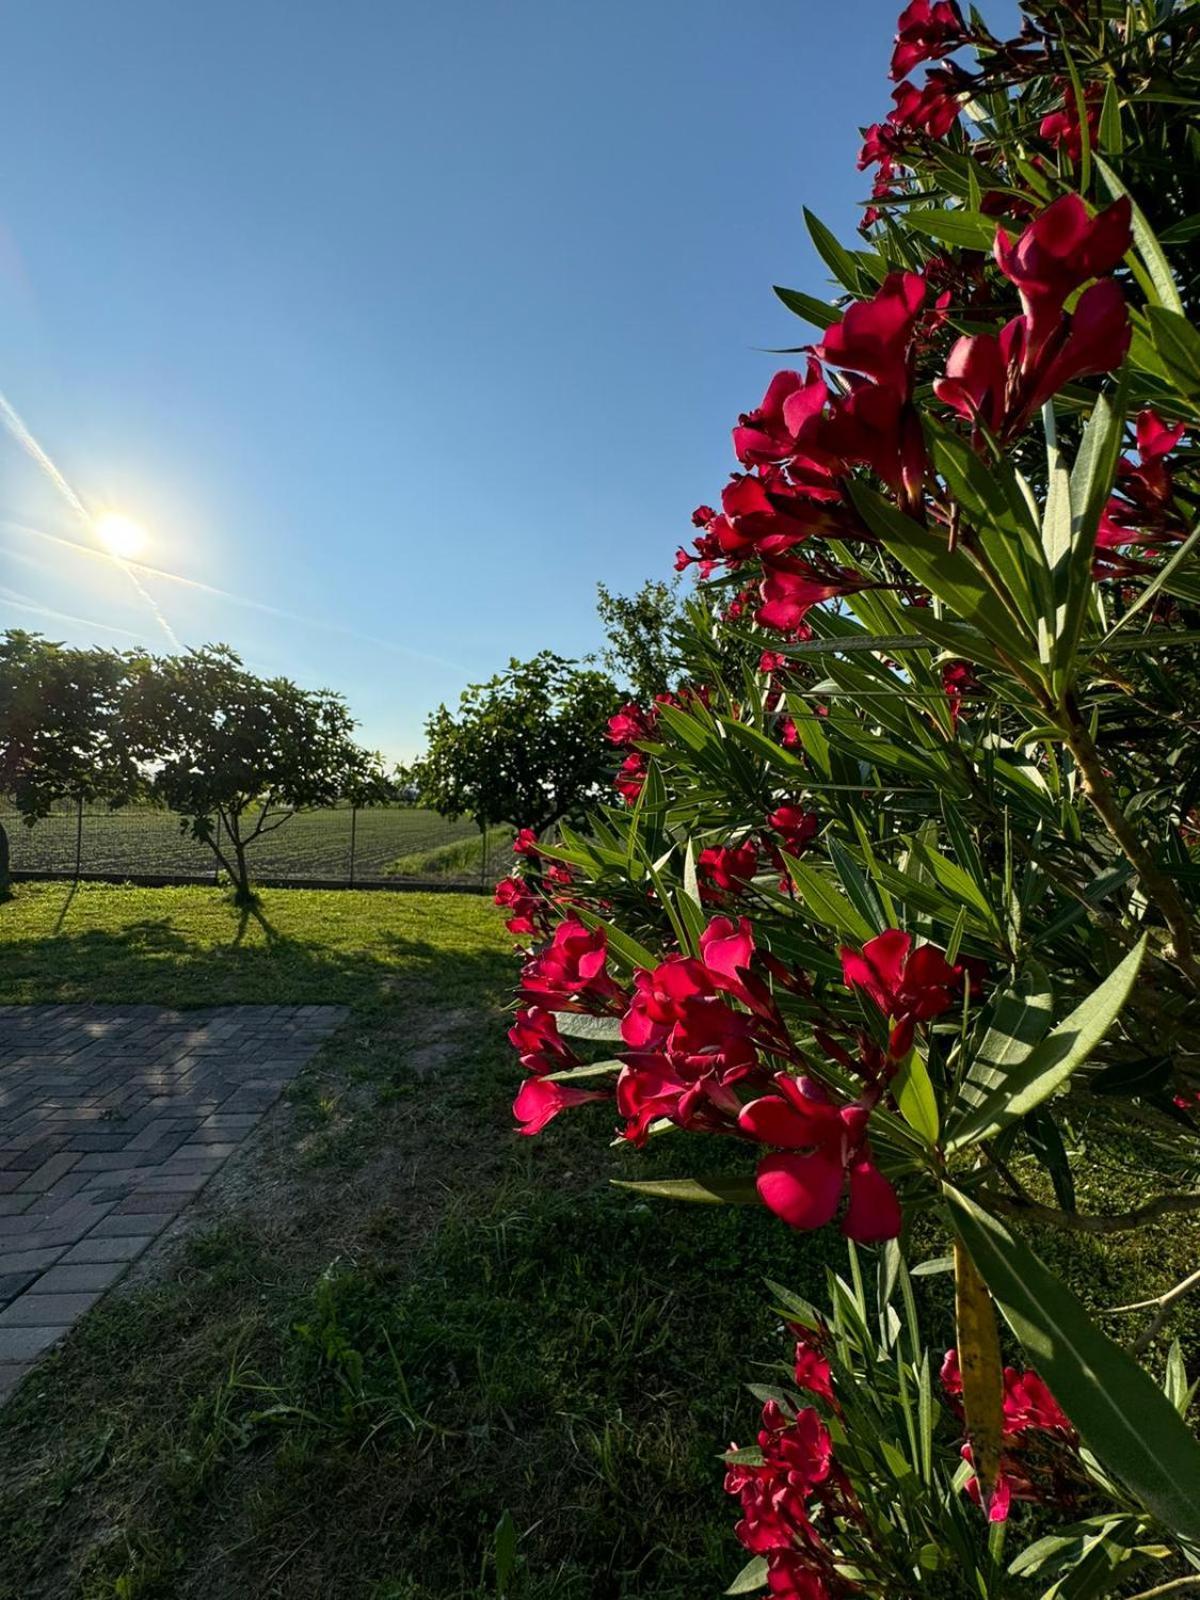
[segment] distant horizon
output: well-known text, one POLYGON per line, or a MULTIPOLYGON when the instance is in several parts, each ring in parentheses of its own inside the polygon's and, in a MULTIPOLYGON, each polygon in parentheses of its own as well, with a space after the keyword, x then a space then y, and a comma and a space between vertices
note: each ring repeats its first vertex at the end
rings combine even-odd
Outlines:
POLYGON ((762 0, 735 16, 716 0, 590 11, 530 1, 504 12, 475 0, 451 13, 372 0, 244 7, 222 0, 196 13, 125 0, 104 8, 70 0, 10 17, 0 102, 13 161, 0 188, 1 421, 0 628, 23 626, 72 643, 231 644, 254 670, 343 693, 369 746, 398 761, 415 755, 430 710, 542 647, 578 659, 601 648, 595 584, 626 594, 669 571, 695 505, 714 500, 732 464, 728 429, 792 355, 770 353, 814 336, 771 295, 771 284, 832 293, 802 224, 801 201, 845 237, 869 186, 854 172, 860 127, 883 112, 895 0, 863 0, 861 27, 834 13, 762 0))

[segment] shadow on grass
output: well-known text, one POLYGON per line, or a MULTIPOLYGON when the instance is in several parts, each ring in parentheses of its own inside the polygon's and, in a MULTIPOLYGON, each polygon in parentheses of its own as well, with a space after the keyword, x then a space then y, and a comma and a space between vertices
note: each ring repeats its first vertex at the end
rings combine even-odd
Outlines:
POLYGON ((7 941, 3 948, 3 999, 9 1002, 117 1002, 193 1006, 239 1003, 368 1005, 414 983, 426 984, 436 975, 440 990, 452 997, 490 984, 500 988, 511 979, 511 965, 502 954, 447 952, 430 943, 391 937, 376 939, 372 948, 334 948, 316 939, 297 939, 265 925, 261 942, 247 942, 245 922, 266 920, 248 912, 226 942, 202 944, 180 932, 168 919, 142 919, 115 931, 94 929, 7 941))

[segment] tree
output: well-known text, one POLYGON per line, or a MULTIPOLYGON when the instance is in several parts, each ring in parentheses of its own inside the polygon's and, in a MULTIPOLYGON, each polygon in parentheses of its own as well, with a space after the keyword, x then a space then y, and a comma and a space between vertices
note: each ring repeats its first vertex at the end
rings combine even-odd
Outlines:
POLYGON ((610 645, 602 653, 603 663, 618 680, 624 682, 635 697, 647 703, 670 690, 678 678, 681 662, 673 634, 679 619, 677 576, 669 581, 649 580, 632 596, 615 595, 602 583, 597 584, 597 609, 610 645))
POLYGON ((387 798, 392 790, 377 757, 353 742, 354 721, 342 697, 328 690, 306 691, 284 677, 264 679, 250 673, 230 647, 217 644, 176 656, 146 658, 131 676, 122 703, 123 729, 133 752, 146 768, 149 793, 181 816, 181 827, 209 846, 234 885, 238 903, 253 901, 248 852, 257 839, 280 828, 299 808, 327 806, 345 798, 360 804, 387 798))
MULTIPOLYGON (((138 657, 101 648, 75 649, 23 630, 10 630, 0 637, 0 793, 11 798, 28 826, 48 815, 55 802, 65 798, 116 804, 131 797, 139 787, 141 775, 118 720, 121 689, 138 657)), ((0 894, 8 894, 10 853, 7 833, 0 823, 0 894)))
POLYGON ((511 660, 508 670, 464 691, 455 714, 442 705, 426 720, 427 752, 411 769, 425 802, 446 816, 470 815, 481 828, 504 822, 541 832, 578 809, 612 773, 613 757, 604 744, 605 727, 620 698, 608 676, 545 651, 528 661, 511 660))
POLYGON ((1002 40, 951 0, 912 0, 899 19, 892 76, 935 61, 920 83, 900 82, 885 119, 868 129, 859 164, 879 171, 853 248, 809 217, 813 245, 836 281, 835 296, 776 291, 809 328, 799 369, 779 371, 732 428, 736 469, 693 543, 701 580, 682 646, 693 684, 615 720, 632 753, 615 803, 556 846, 525 844, 538 869, 501 896, 525 950, 512 1039, 525 1073, 513 1110, 529 1135, 567 1109, 598 1101, 633 1149, 727 1146, 715 1170, 622 1186, 675 1200, 759 1205, 779 1230, 837 1229, 853 1243, 846 1276, 831 1275, 822 1304, 771 1283, 776 1312, 800 1337, 793 1369, 773 1374, 756 1443, 725 1457, 750 1561, 729 1591, 819 1600, 972 1594, 979 1600, 1192 1591, 1200 1558, 1200 1462, 1185 1344, 1157 1341, 1198 1278, 1190 1245, 1174 1287, 1159 1281, 1158 1220, 1193 1240, 1200 1199, 1200 725, 1195 714, 1200 623, 1200 330, 1194 219, 1200 206, 1200 5, 1022 0, 1022 35, 1002 40), (1146 1297, 1099 1312, 1113 1235, 1147 1270, 1146 1297), (940 1325, 955 1330, 939 1352, 921 1341, 913 1272, 940 1325))

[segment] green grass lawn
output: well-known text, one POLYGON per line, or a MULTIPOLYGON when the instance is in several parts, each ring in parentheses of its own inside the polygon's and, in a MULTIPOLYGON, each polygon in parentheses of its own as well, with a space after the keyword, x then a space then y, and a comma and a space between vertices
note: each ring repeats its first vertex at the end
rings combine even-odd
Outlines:
MULTIPOLYGON (((197 1207, 198 1227, 160 1273, 106 1297, 0 1413, 0 1597, 4 1600, 484 1600, 691 1600, 718 1592, 741 1564, 716 1453, 753 1433, 757 1408, 743 1387, 786 1350, 760 1287, 766 1275, 818 1295, 825 1263, 844 1259, 836 1234, 793 1235, 759 1209, 647 1205, 610 1186, 609 1177, 677 1176, 745 1161, 727 1141, 657 1139, 648 1153, 606 1147, 611 1112, 586 1106, 530 1141, 512 1133, 508 1107, 518 1076, 503 1035, 513 962, 496 912, 477 897, 285 890, 264 893, 260 913, 243 918, 217 890, 25 886, 0 911, 0 1001, 133 1000, 181 1005, 238 1001, 344 1002, 354 1014, 295 1085, 285 1114, 262 1145, 252 1184, 232 1176, 197 1207), (516 1575, 499 1583, 496 1527, 509 1518, 518 1535, 516 1575)), ((1200 1228, 1180 1221, 1132 1238, 1050 1241, 1055 1258, 1096 1306, 1137 1298, 1184 1276, 1200 1253, 1200 1228)), ((1144 1190, 1132 1151, 1098 1148, 1081 1206, 1114 1209, 1144 1190)), ((937 1338, 946 1336, 945 1278, 921 1280, 937 1338)), ((1196 1349, 1196 1318, 1187 1305, 1174 1325, 1196 1349)))

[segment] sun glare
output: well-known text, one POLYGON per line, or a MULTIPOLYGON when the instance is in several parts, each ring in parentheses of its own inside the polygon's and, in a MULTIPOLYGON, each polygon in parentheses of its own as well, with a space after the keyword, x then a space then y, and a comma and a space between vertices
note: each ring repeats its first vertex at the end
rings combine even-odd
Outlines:
POLYGON ((122 559, 130 559, 137 556, 145 546, 147 539, 146 531, 137 522, 122 514, 110 512, 102 514, 95 519, 93 526, 98 539, 112 555, 122 559))

